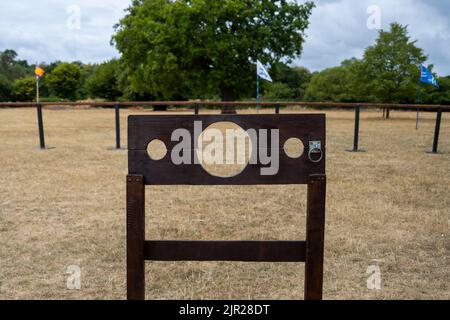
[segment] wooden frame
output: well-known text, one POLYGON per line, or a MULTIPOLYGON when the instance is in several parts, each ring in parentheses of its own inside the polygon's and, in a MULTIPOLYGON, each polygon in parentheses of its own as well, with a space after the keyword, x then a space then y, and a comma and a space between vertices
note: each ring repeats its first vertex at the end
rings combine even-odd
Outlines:
POLYGON ((129 116, 128 121, 128 144, 129 172, 127 179, 127 298, 133 300, 145 299, 145 261, 233 261, 256 262, 305 262, 305 300, 322 300, 325 215, 326 186, 325 159, 325 114, 305 115, 274 115, 166 116, 129 116), (255 184, 307 184, 307 217, 305 241, 149 241, 145 239, 145 185, 253 185, 255 184), (193 133, 193 121, 202 121, 204 128, 216 122, 228 121, 236 123, 244 129, 279 129, 280 141, 279 172, 273 176, 261 176, 258 169, 263 165, 255 164, 249 165, 237 176, 229 178, 221 178, 210 175, 198 164, 175 165, 170 162, 170 152, 162 160, 154 161, 149 157, 146 150, 150 141, 158 139, 164 142, 169 150, 174 146, 174 142, 170 141, 170 133, 177 128, 183 128, 193 133), (301 139, 305 147, 303 155, 299 158, 293 159, 284 154, 282 147, 287 140, 292 137, 301 139), (318 162, 309 159, 311 141, 320 142, 322 157, 318 162))

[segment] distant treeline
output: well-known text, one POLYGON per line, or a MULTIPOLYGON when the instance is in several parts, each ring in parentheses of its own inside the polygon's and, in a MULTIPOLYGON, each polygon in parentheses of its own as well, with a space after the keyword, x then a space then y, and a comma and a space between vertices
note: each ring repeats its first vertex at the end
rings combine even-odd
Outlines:
MULTIPOLYGON (((416 103, 418 93, 419 65, 425 62, 427 58, 415 42, 410 40, 407 28, 398 24, 391 24, 391 31, 381 31, 375 44, 367 48, 362 59, 353 58, 342 62, 340 66, 313 73, 303 67, 291 66, 280 61, 272 63, 269 70, 274 82, 263 81, 261 89, 264 101, 280 101, 295 100, 329 102, 371 102, 394 103, 416 103)), ((221 100, 221 92, 213 89, 200 95, 187 90, 165 98, 155 94, 159 89, 141 82, 138 91, 132 83, 137 71, 129 69, 128 63, 122 58, 110 60, 100 64, 87 64, 80 62, 57 62, 39 64, 47 72, 40 82, 40 94, 42 101, 69 101, 91 99, 110 101, 133 100, 181 100, 198 99, 221 100)), ((34 101, 36 94, 36 84, 34 76, 34 66, 23 60, 19 60, 17 54, 13 49, 0 52, 0 101, 34 101)), ((440 89, 424 85, 421 97, 423 103, 432 104, 450 104, 450 76, 436 77, 440 85, 440 89)), ((241 100, 253 100, 255 95, 246 88, 244 92, 233 92, 241 100)), ((166 76, 173 77, 173 73, 166 76)), ((434 69, 430 64, 429 69, 434 69)))

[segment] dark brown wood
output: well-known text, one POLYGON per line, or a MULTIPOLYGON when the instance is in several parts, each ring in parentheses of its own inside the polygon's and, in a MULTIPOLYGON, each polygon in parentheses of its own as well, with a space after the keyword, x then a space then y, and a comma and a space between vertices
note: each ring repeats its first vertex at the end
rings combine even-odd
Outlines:
POLYGON ((145 261, 144 254, 145 232, 145 190, 144 177, 140 175, 127 175, 127 191, 126 195, 127 199, 127 299, 132 300, 141 300, 145 299, 145 261))
POLYGON ((360 119, 360 107, 358 106, 356 107, 355 108, 355 120, 354 133, 354 137, 353 152, 358 152, 359 142, 359 137, 360 119))
POLYGON ((120 134, 120 107, 119 103, 116 103, 115 108, 115 118, 116 136, 116 149, 121 149, 120 134))
MULTIPOLYGON (((378 108, 407 109, 416 110, 418 106, 417 104, 393 104, 371 103, 355 103, 315 102, 291 101, 292 102, 261 102, 258 104, 262 107, 269 107, 278 104, 285 107, 294 106, 304 107, 337 108, 354 108, 357 104, 363 108, 378 108)), ((119 102, 121 107, 163 106, 188 107, 200 102, 196 102, 190 101, 128 101, 126 102, 119 102)), ((80 106, 103 107, 114 107, 115 102, 42 102, 42 106, 80 106)), ((203 106, 214 106, 219 107, 224 106, 247 107, 255 107, 257 102, 243 101, 236 102, 228 101, 203 101, 199 104, 203 106)), ((0 108, 17 108, 34 107, 38 104, 34 102, 0 102, 0 108)), ((422 110, 436 110, 441 107, 443 111, 450 111, 450 105, 427 105, 423 104, 418 107, 422 110)))
POLYGON ((43 123, 42 106, 41 104, 37 104, 37 111, 38 125, 39 139, 40 143, 40 147, 41 149, 45 149, 46 148, 45 143, 44 126, 43 123))
MULTIPOLYGON (((380 107, 396 109, 409 109, 416 110, 418 106, 417 104, 394 104, 372 103, 358 103, 314 102, 293 101, 289 102, 260 102, 259 105, 268 107, 278 103, 281 106, 288 107, 290 106, 332 108, 354 108, 357 104, 363 108, 380 108, 380 107)), ((178 106, 188 107, 200 102, 186 101, 129 101, 125 102, 120 102, 120 107, 162 106, 178 106)), ((114 107, 115 102, 40 102, 44 106, 81 106, 104 107, 114 107)), ((252 107, 256 106, 256 102, 244 101, 235 102, 227 101, 203 101, 199 103, 203 106, 214 106, 219 107, 223 105, 245 107, 252 107)), ((0 108, 8 108, 12 107, 17 108, 34 107, 38 104, 34 102, 0 102, 0 108)), ((450 111, 450 105, 427 105, 423 104, 418 107, 422 110, 436 110, 441 107, 443 111, 450 111)))
POLYGON ((437 154, 438 152, 438 148, 440 132, 442 116, 442 111, 440 108, 437 112, 436 117, 435 131, 433 143, 432 153, 437 154))
POLYGON ((309 179, 307 201, 307 219, 306 242, 305 284, 305 300, 322 300, 323 274, 324 238, 325 226, 325 210, 326 188, 326 177, 323 175, 312 175, 309 179))
POLYGON ((253 262, 305 262, 305 241, 145 241, 145 259, 155 261, 230 261, 253 262))
MULTIPOLYGON (((181 116, 129 116, 128 123, 129 172, 127 179, 127 263, 128 299, 143 299, 145 294, 144 285, 144 261, 233 261, 256 262, 306 262, 305 291, 305 299, 322 299, 324 236, 325 210, 325 156, 326 150, 325 115, 315 115, 230 115, 214 116, 209 115, 181 116), (307 223, 307 241, 145 241, 145 230, 144 205, 145 185, 162 185, 160 184, 227 185, 240 184, 244 185, 263 184, 308 184, 307 223), (240 174, 231 178, 217 178, 204 171, 199 164, 173 165, 170 159, 170 153, 178 142, 171 142, 171 134, 176 129, 185 128, 194 140, 194 121, 202 121, 203 130, 215 122, 228 121, 238 124, 245 130, 252 129, 279 129, 279 148, 271 151, 279 153, 279 172, 273 176, 262 176, 257 165, 250 165, 240 174), (291 159, 284 154, 283 145, 290 138, 298 138, 303 141, 305 148, 304 155, 298 159, 291 159), (164 159, 157 161, 151 160, 147 152, 147 146, 154 138, 163 141, 169 151, 164 159), (317 149, 309 150, 311 144, 315 148, 320 141, 323 158, 317 158, 317 149), (316 157, 310 158, 313 153, 316 157)), ((252 146, 256 151, 260 146, 252 146)))
MULTIPOLYGON (((325 114, 298 114, 292 115, 284 114, 282 115, 201 115, 195 116, 191 115, 181 116, 129 116, 128 123, 129 173, 143 175, 147 185, 257 185, 286 184, 307 184, 309 175, 314 174, 325 174, 325 157, 318 163, 310 162, 307 156, 309 149, 309 141, 320 141, 325 155, 326 144, 325 137, 325 114), (215 122, 228 121, 235 123, 245 129, 279 129, 280 142, 279 147, 279 170, 277 174, 272 176, 264 176, 260 175, 261 164, 249 164, 240 175, 228 178, 215 177, 206 172, 200 164, 190 164, 174 165, 171 160, 171 152, 178 143, 171 141, 172 132, 178 128, 187 129, 191 134, 192 140, 190 145, 194 146, 194 121, 201 121, 204 129, 215 122), (283 145, 288 139, 293 137, 301 140, 306 148, 302 157, 295 159, 290 158, 283 152, 283 145), (155 139, 160 139, 166 146, 168 151, 164 159, 157 161, 152 160, 147 154, 147 144, 155 139)), ((193 152, 191 151, 193 163, 193 152)))
POLYGON ((275 108, 275 112, 276 114, 280 114, 280 110, 281 106, 280 104, 276 104, 275 108))

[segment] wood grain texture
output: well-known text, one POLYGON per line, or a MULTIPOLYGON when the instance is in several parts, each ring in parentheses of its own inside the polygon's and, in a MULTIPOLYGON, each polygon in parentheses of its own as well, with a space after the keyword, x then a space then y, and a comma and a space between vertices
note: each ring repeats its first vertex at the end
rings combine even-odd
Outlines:
POLYGON ((145 190, 144 177, 137 175, 127 175, 127 187, 126 191, 127 203, 127 286, 127 300, 143 300, 145 297, 145 262, 144 253, 145 231, 145 190))
MULTIPOLYGON (((309 141, 321 141, 324 154, 326 148, 325 133, 326 129, 325 114, 310 114, 294 115, 285 114, 281 115, 223 115, 151 116, 129 116, 128 121, 128 153, 129 173, 143 175, 147 185, 251 185, 290 184, 307 184, 309 174, 325 174, 326 156, 318 163, 314 163, 308 160, 309 141), (279 152, 279 170, 277 174, 272 176, 262 176, 260 169, 265 166, 259 164, 249 164, 239 175, 228 178, 223 178, 210 175, 200 164, 191 164, 174 165, 171 160, 171 152, 179 142, 171 140, 172 131, 179 128, 187 129, 191 134, 192 140, 190 145, 194 146, 194 121, 201 121, 203 129, 217 122, 233 122, 245 130, 252 129, 279 129, 280 140, 279 144, 280 148, 274 152, 279 152), (282 149, 285 142, 291 138, 298 138, 303 142, 305 151, 301 157, 297 159, 289 158, 282 149), (153 139, 159 139, 166 145, 168 152, 162 160, 154 161, 147 154, 147 146, 153 139)), ((259 146, 252 146, 255 151, 259 146)), ((192 151, 191 156, 193 162, 194 156, 192 151)))
POLYGON ((145 241, 145 259, 155 261, 230 261, 253 262, 305 262, 305 241, 145 241))
POLYGON ((307 194, 307 219, 306 242, 305 286, 305 300, 322 300, 323 277, 324 243, 325 221, 326 183, 326 177, 323 175, 314 175, 310 177, 307 194))
POLYGON ((145 299, 145 260, 160 261, 232 261, 255 262, 305 262, 305 300, 322 300, 326 181, 325 172, 325 154, 326 148, 325 115, 229 115, 213 116, 209 115, 177 116, 129 116, 128 121, 129 174, 127 178, 127 277, 128 299, 145 299), (178 185, 180 184, 209 185, 308 184, 306 241, 145 241, 145 185, 178 185), (203 130, 214 123, 225 121, 235 123, 245 130, 252 129, 278 129, 280 136, 280 148, 270 152, 280 152, 278 174, 271 176, 260 175, 260 165, 248 165, 242 173, 230 178, 220 178, 211 175, 197 164, 174 165, 170 159, 170 152, 178 142, 171 142, 172 131, 180 128, 187 129, 191 134, 191 145, 194 146, 194 121, 202 121, 203 130), (289 138, 298 138, 303 142, 305 149, 302 157, 293 160, 283 153, 283 145, 289 138), (162 160, 155 161, 150 158, 147 152, 147 146, 154 138, 163 141, 169 151, 162 160), (307 158, 310 141, 321 141, 323 158, 319 163, 315 163, 307 158))

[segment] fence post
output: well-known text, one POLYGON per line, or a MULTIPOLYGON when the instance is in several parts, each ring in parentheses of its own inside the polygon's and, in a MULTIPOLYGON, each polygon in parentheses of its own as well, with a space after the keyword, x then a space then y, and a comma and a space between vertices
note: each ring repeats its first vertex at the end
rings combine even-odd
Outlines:
POLYGON ((115 118, 116 136, 116 149, 121 149, 120 134, 120 105, 121 104, 117 103, 115 105, 115 118))
POLYGON ((199 105, 198 104, 194 104, 194 111, 195 115, 198 115, 199 113, 199 105))
POLYGON ((386 119, 389 119, 390 117, 390 110, 388 107, 386 110, 386 119))
POLYGON ((442 110, 440 107, 437 112, 436 121, 434 138, 432 154, 437 154, 438 152, 438 145, 439 141, 440 131, 442 116, 442 110))
POLYGON ((126 219, 127 223, 126 235, 127 243, 127 300, 145 300, 145 262, 144 253, 145 231, 145 188, 144 177, 139 175, 128 175, 127 178, 126 192, 127 206, 126 205, 127 215, 126 219))
POLYGON ((278 104, 276 104, 275 108, 275 112, 276 114, 280 114, 280 105, 278 104))
POLYGON ((363 150, 359 150, 359 137, 360 119, 360 106, 356 106, 355 109, 355 117, 354 136, 353 150, 347 150, 350 152, 364 152, 363 150))
POLYGON ((322 300, 323 280, 324 241, 325 213, 326 191, 326 179, 325 175, 313 175, 309 177, 307 192, 307 213, 306 238, 305 285, 304 283, 305 300, 322 300))
POLYGON ((45 141, 44 130, 43 121, 42 110, 42 106, 41 104, 37 104, 37 109, 38 125, 39 133, 40 147, 41 149, 45 149, 45 141))

